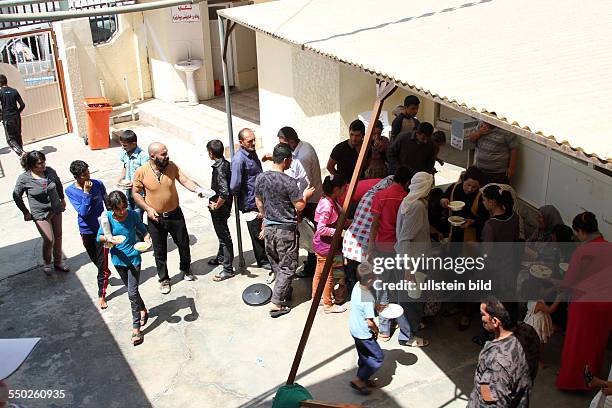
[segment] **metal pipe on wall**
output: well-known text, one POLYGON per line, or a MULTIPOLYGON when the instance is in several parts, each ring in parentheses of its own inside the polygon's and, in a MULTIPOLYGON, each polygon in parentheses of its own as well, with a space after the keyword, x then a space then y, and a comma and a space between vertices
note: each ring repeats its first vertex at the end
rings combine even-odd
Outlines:
POLYGON ((45 21, 58 21, 68 19, 84 17, 90 17, 110 15, 138 12, 187 4, 197 4, 205 0, 159 0, 147 3, 112 7, 104 7, 96 9, 61 11, 38 13, 1 14, 0 15, 0 22, 23 21, 34 21, 38 22, 45 21))
MULTIPOLYGON (((224 93, 227 119, 228 133, 228 139, 231 159, 233 159, 235 154, 233 135, 233 126, 231 106, 231 101, 226 57, 227 47, 222 50, 222 67, 224 86, 224 93)), ((245 263, 242 242, 240 218, 240 212, 238 208, 238 197, 234 196, 234 207, 239 255, 239 265, 241 270, 245 267, 245 263)), ((226 33, 222 17, 218 15, 219 35, 221 47, 225 42, 226 33)), ((231 30, 228 31, 227 36, 231 35, 231 30)))

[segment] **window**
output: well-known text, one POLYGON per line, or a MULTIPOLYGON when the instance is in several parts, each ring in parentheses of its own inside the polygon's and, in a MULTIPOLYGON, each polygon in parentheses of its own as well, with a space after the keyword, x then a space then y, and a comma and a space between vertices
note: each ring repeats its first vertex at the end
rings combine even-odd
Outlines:
POLYGON ((95 16, 89 18, 93 44, 97 45, 105 43, 109 41, 117 30, 117 15, 107 15, 105 16, 95 16))

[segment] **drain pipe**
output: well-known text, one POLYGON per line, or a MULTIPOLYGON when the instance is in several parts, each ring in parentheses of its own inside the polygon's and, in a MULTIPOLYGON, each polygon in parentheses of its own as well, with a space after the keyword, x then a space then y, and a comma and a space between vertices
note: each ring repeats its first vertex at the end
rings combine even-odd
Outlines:
MULTIPOLYGON (((70 10, 46 12, 8 14, 0 14, 0 22, 23 21, 33 21, 37 22, 50 21, 58 21, 68 19, 120 14, 138 12, 188 4, 197 4, 205 0, 156 0, 151 2, 112 7, 105 7, 93 9, 70 10)), ((4 0, 0 2, 0 7, 17 6, 27 4, 45 3, 45 0, 26 0, 8 1, 4 0)))
MULTIPOLYGON (((222 66, 224 86, 225 103, 227 119, 229 148, 231 159, 233 159, 235 154, 233 135, 233 126, 231 106, 231 99, 229 89, 229 85, 226 54, 227 54, 227 47, 224 47, 222 51, 222 66)), ((234 195, 234 206, 238 244, 239 256, 239 264, 241 271, 246 267, 243 250, 240 217, 240 212, 238 208, 238 197, 234 195)), ((226 34, 224 20, 219 14, 218 19, 220 44, 223 46, 226 42, 226 34)), ((228 21, 230 25, 227 36, 229 39, 234 23, 228 21)))
POLYGON ((125 75, 124 73, 123 78, 127 93, 128 102, 130 109, 132 121, 136 121, 134 110, 134 106, 132 101, 131 94, 129 87, 128 79, 126 73, 125 75))

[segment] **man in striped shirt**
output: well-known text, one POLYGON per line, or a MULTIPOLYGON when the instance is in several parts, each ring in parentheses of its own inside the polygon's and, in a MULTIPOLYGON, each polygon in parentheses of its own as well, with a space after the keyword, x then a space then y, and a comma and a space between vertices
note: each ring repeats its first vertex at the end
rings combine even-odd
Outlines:
POLYGON ((477 168, 483 172, 482 186, 491 183, 509 184, 515 173, 518 154, 518 141, 516 135, 499 129, 492 125, 485 122, 481 122, 476 131, 469 136, 470 141, 474 143, 476 147, 475 152, 475 164, 477 168))

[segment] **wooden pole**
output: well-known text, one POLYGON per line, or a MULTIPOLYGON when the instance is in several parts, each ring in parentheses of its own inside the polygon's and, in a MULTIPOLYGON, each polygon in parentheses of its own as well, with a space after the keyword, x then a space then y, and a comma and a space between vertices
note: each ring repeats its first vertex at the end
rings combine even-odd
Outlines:
POLYGON ((381 81, 376 83, 377 95, 366 133, 350 183, 347 192, 346 197, 344 201, 343 210, 337 222, 337 227, 332 238, 330 251, 325 263, 323 271, 316 290, 296 353, 292 365, 286 384, 293 384, 295 380, 314 320, 327 278, 330 272, 333 261, 333 255, 339 247, 342 239, 342 226, 344 225, 349 204, 354 194, 357 183, 359 179, 370 143, 375 123, 379 117, 384 101, 398 88, 395 84, 381 81))

